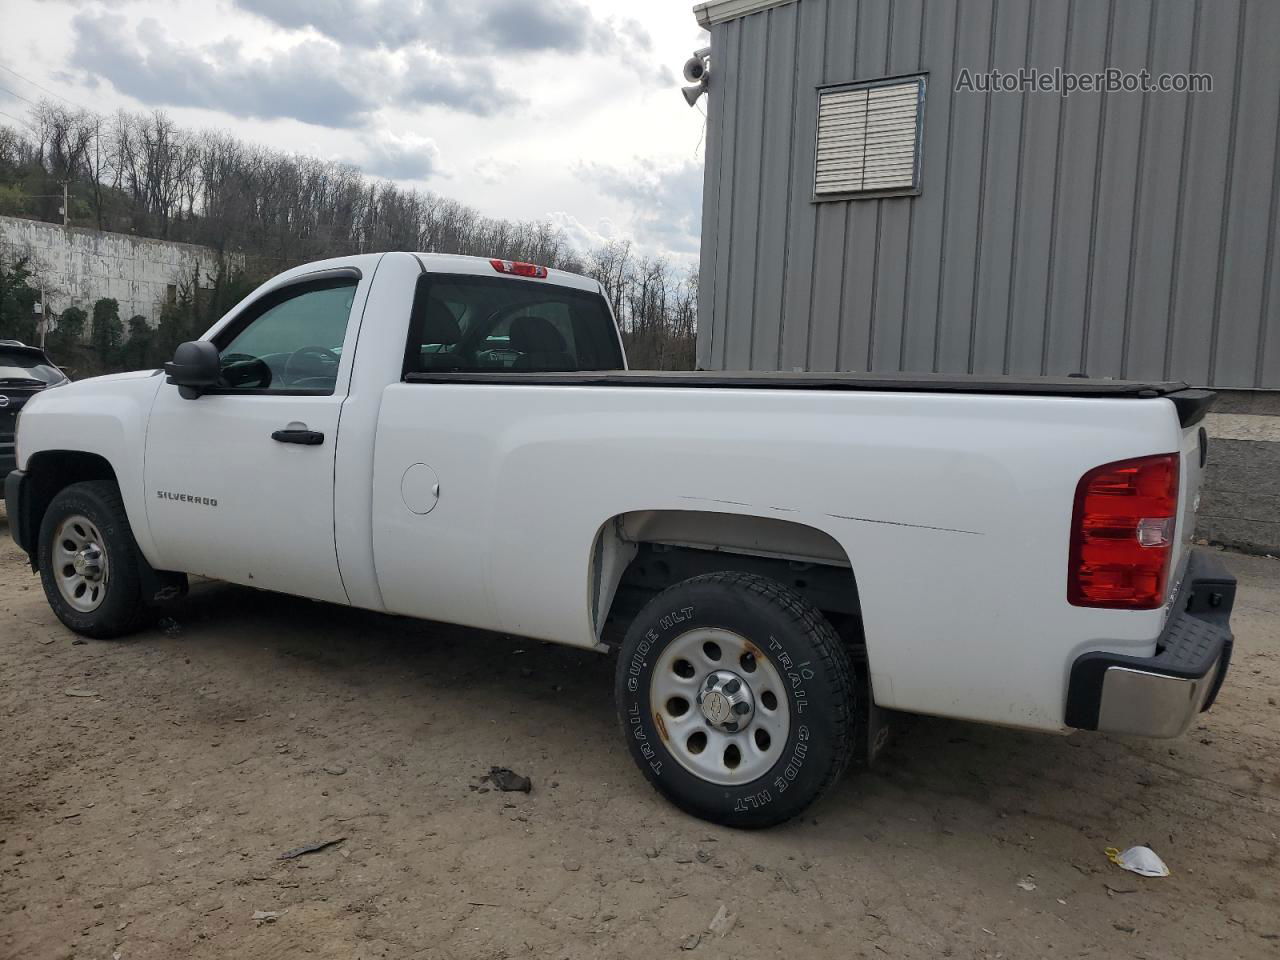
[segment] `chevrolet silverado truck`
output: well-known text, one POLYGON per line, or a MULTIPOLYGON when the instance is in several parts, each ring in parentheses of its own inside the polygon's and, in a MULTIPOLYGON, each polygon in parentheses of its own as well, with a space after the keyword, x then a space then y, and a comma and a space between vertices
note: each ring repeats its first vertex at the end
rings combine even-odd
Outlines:
POLYGON ((598 282, 529 263, 389 252, 302 265, 266 282, 196 341, 180 345, 166 369, 99 377, 35 395, 23 409, 17 435, 19 467, 5 482, 9 523, 62 623, 82 635, 112 638, 140 627, 155 607, 182 595, 189 574, 340 604, 614 653, 617 712, 625 741, 644 776, 681 809, 728 826, 763 827, 799 814, 879 743, 880 718, 902 711, 1057 733, 1080 729, 1172 738, 1214 700, 1230 661, 1234 580, 1213 557, 1190 547, 1208 440, 1199 423, 1213 396, 1180 383, 855 374, 652 373, 628 370, 614 317, 598 282))

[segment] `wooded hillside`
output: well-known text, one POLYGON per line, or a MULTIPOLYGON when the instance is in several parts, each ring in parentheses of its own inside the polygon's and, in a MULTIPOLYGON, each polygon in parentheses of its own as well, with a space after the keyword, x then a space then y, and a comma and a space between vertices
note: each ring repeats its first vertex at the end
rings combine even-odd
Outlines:
MULTIPOLYGON (((474 208, 431 192, 412 190, 367 176, 354 166, 263 148, 222 132, 184 130, 163 113, 119 113, 109 118, 45 102, 31 109, 24 124, 0 125, 0 213, 60 223, 61 181, 68 181, 72 225, 201 244, 244 255, 244 272, 182 282, 178 305, 167 309, 146 362, 159 361, 172 342, 197 335, 262 279, 296 264, 332 256, 390 250, 454 253, 524 260, 591 275, 604 283, 626 337, 633 367, 679 369, 693 365, 697 291, 696 271, 679 271, 663 257, 637 256, 627 242, 614 242, 586 253, 573 249, 563 232, 546 222, 515 221, 483 216, 474 208), (199 287, 212 287, 212 293, 197 297, 199 287)), ((137 361, 138 350, 109 357, 87 356, 104 370, 137 361)), ((29 318, 0 316, 1 329, 29 318)), ((8 296, 0 310, 10 310, 22 297, 8 296)), ((10 254, 0 269, 12 272, 16 266, 10 254)))

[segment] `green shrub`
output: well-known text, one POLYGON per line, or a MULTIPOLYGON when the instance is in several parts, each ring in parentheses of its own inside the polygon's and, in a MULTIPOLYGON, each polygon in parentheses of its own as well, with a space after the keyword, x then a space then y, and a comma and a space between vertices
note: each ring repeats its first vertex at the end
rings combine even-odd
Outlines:
POLYGON ((127 328, 128 338, 122 347, 121 360, 126 369, 143 369, 159 365, 152 357, 152 345, 154 338, 154 332, 145 317, 141 315, 135 315, 129 319, 127 328))
POLYGON ((119 315, 119 304, 115 298, 101 298, 93 306, 93 324, 91 336, 91 345, 99 360, 106 365, 111 365, 117 360, 123 338, 123 328, 119 315))
POLYGON ((9 264, 0 259, 0 339, 17 339, 29 344, 34 342, 37 334, 34 307, 38 297, 38 291, 27 282, 32 275, 26 258, 20 258, 9 264))
POLYGON ((60 316, 53 338, 61 344, 66 345, 72 345, 80 343, 83 339, 88 317, 84 310, 78 307, 73 306, 65 309, 60 316))

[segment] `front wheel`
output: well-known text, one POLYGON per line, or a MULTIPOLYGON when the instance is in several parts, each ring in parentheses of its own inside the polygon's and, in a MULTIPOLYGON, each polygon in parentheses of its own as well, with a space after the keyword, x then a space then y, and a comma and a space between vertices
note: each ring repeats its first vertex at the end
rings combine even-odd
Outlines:
POLYGON ((55 495, 44 514, 38 538, 38 562, 43 588, 51 608, 64 624, 77 633, 96 638, 116 637, 139 627, 145 616, 136 544, 116 485, 105 480, 72 484, 55 495))
POLYGON ((728 826, 750 828, 771 826, 800 814, 836 781, 850 760, 856 694, 847 652, 826 618, 809 602, 777 582, 752 574, 725 572, 696 577, 665 590, 643 609, 626 633, 617 667, 616 694, 621 722, 632 756, 651 783, 678 807, 698 817, 728 826))

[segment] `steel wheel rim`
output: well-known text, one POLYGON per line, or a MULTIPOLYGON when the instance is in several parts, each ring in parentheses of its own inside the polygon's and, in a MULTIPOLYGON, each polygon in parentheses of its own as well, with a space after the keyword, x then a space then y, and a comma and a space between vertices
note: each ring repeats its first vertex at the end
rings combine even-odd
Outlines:
POLYGON ((95 524, 83 515, 75 514, 64 519, 58 528, 53 542, 52 557, 53 575, 61 597, 74 609, 83 613, 90 613, 96 610, 105 599, 109 578, 109 564, 103 538, 95 524))
POLYGON ((772 662, 754 643, 731 631, 717 628, 699 628, 676 637, 656 660, 650 682, 650 701, 653 717, 668 750, 684 769, 704 780, 727 787, 749 783, 765 775, 781 757, 790 731, 789 705, 783 678, 772 662), (736 703, 747 703, 737 730, 729 729, 739 718, 732 708, 736 703), (733 678, 739 680, 745 689, 733 688, 733 678))

